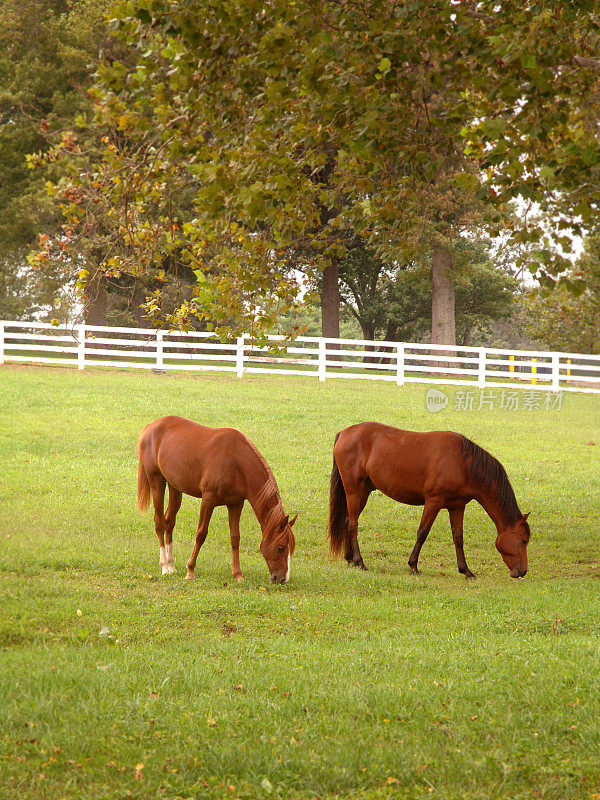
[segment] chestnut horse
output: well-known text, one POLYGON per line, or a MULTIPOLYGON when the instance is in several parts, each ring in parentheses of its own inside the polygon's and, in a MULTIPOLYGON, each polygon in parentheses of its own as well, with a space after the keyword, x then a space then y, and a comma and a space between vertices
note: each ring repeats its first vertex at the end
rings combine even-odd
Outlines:
POLYGON ((463 517, 466 504, 474 499, 480 503, 496 525, 497 531, 496 545, 513 578, 523 577, 527 571, 527 545, 531 535, 526 514, 522 515, 504 468, 492 455, 462 435, 446 431, 421 433, 406 431, 374 422, 356 424, 337 434, 334 447, 334 464, 331 476, 329 530, 331 554, 337 557, 343 549, 348 562, 365 570, 357 539, 358 520, 371 492, 377 489, 398 502, 413 505, 424 505, 415 545, 408 562, 412 572, 416 574, 420 551, 439 511, 444 508, 448 510, 459 571, 468 578, 476 577, 467 566, 463 548, 463 517))
POLYGON ((296 545, 291 528, 297 517, 290 521, 283 509, 276 481, 267 463, 252 442, 239 431, 231 428, 209 428, 179 416, 165 416, 148 425, 142 430, 139 440, 138 507, 143 512, 148 508, 151 493, 155 511, 154 520, 160 548, 160 564, 163 574, 174 572, 172 533, 184 493, 201 499, 200 514, 194 549, 187 563, 186 579, 193 579, 198 553, 206 538, 212 512, 216 506, 227 505, 232 549, 232 573, 237 580, 243 580, 239 560, 239 523, 244 501, 248 500, 256 515, 262 530, 261 552, 267 563, 273 583, 285 583, 289 580, 290 558, 296 545), (164 511, 164 497, 167 483, 169 487, 169 499, 166 515, 164 511))

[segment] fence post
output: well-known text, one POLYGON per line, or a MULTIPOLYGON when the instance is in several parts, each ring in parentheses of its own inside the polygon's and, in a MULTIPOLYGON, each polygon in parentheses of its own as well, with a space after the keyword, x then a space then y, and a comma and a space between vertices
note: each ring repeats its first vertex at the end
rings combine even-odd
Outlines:
POLYGON ((237 338, 236 361, 236 374, 238 378, 243 377, 244 367, 244 335, 237 338))
POLYGON ((0 322, 0 365, 4 363, 4 335, 5 327, 4 322, 0 322))
POLYGON ((560 364, 559 357, 558 353, 552 353, 552 390, 556 392, 560 390, 560 364))
POLYGON ((156 369, 163 369, 164 362, 164 358, 163 339, 164 334, 163 330, 157 330, 156 335, 156 369))
POLYGON ((568 365, 567 370, 567 380, 568 384, 570 382, 571 370, 571 360, 570 358, 566 360, 568 365))
POLYGON ((405 353, 403 345, 397 345, 397 385, 400 386, 404 385, 404 374, 405 364, 404 357, 405 353))
POLYGON ((83 370, 85 365, 85 341, 86 337, 85 328, 85 323, 77 324, 78 345, 77 362, 79 370, 83 370))
POLYGON ((485 388, 486 359, 486 352, 484 348, 479 348, 478 353, 478 375, 477 384, 478 388, 485 388))
POLYGON ((532 357, 531 362, 532 362, 531 367, 531 383, 536 385, 537 381, 537 377, 536 379, 537 371, 537 359, 532 357))
POLYGON ((322 337, 319 341, 318 364, 318 376, 320 381, 326 381, 326 359, 327 355, 326 348, 326 341, 322 337))
POLYGON ((509 366, 509 371, 510 373, 514 373, 515 369, 514 364, 514 355, 510 355, 509 358, 510 363, 509 366))

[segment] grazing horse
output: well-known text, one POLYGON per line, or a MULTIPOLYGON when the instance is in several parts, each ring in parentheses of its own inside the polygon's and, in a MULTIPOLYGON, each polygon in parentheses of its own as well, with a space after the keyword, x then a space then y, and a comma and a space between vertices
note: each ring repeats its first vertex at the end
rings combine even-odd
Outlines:
POLYGON ((172 535, 183 494, 201 498, 200 514, 194 549, 187 563, 186 579, 193 579, 198 553, 206 538, 212 512, 216 506, 225 505, 228 509, 231 540, 233 576, 239 581, 243 580, 239 562, 239 523, 244 501, 248 500, 258 519, 263 535, 260 550, 268 565, 272 583, 285 583, 289 580, 290 558, 296 545, 291 528, 297 517, 290 521, 283 509, 276 481, 267 463, 252 442, 239 431, 231 428, 209 428, 179 416, 165 416, 148 425, 142 430, 139 440, 138 507, 143 512, 148 508, 151 493, 155 511, 154 520, 160 548, 160 564, 163 574, 174 572, 172 535), (167 483, 169 487, 169 499, 166 515, 164 511, 164 497, 167 483))
POLYGON ((353 425, 336 435, 334 449, 334 462, 330 486, 329 538, 331 554, 337 556, 344 550, 347 562, 365 570, 357 539, 358 520, 371 492, 377 489, 398 502, 413 505, 424 505, 415 545, 408 562, 412 572, 416 574, 420 551, 439 511, 444 508, 448 510, 459 571, 468 578, 476 577, 467 566, 463 548, 463 517, 466 504, 474 498, 480 503, 496 525, 497 531, 496 545, 513 578, 523 577, 527 571, 527 545, 531 535, 526 514, 522 515, 504 468, 492 455, 462 435, 445 431, 420 433, 402 430, 374 422, 353 425))

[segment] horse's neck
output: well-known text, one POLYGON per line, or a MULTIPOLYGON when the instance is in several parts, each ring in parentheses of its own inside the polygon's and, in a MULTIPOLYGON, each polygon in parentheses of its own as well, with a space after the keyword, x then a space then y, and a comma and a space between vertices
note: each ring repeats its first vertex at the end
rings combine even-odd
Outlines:
POLYGON ((263 480, 254 482, 248 488, 248 500, 254 511, 261 528, 264 534, 269 525, 269 520, 271 515, 275 508, 281 504, 280 497, 273 479, 268 474, 263 480), (267 492, 264 491, 267 486, 267 492))
POLYGON ((504 517, 499 500, 495 491, 493 490, 478 490, 475 496, 475 498, 495 524, 498 531, 506 527, 503 521, 504 517))

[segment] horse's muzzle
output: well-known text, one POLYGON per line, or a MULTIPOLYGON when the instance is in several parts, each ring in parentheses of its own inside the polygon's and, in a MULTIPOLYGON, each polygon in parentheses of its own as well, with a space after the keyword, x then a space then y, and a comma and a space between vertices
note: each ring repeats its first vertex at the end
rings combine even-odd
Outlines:
POLYGON ((514 567, 510 570, 510 574, 512 578, 521 578, 525 576, 527 572, 527 568, 523 569, 519 567, 514 567))
POLYGON ((284 577, 280 577, 276 574, 272 574, 271 577, 271 583, 276 584, 286 584, 287 580, 285 576, 284 577))

